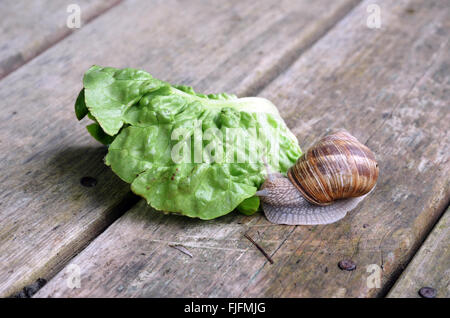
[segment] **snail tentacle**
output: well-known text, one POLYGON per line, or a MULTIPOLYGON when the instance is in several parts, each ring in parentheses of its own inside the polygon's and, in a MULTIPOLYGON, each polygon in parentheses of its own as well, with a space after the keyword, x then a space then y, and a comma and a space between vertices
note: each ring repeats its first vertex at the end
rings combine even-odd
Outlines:
POLYGON ((267 196, 269 195, 269 191, 266 189, 261 189, 263 190, 259 190, 254 194, 257 196, 267 196))
POLYGON ((282 175, 281 173, 272 171, 270 167, 267 162, 266 158, 263 155, 262 160, 264 165, 266 169, 267 176, 267 180, 272 181, 276 179, 277 177, 281 177, 282 175))

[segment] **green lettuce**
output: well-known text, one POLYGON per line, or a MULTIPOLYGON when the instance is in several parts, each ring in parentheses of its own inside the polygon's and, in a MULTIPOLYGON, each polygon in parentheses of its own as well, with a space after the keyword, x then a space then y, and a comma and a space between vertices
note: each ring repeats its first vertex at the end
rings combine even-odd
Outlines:
POLYGON ((154 78, 146 72, 130 68, 122 69, 94 66, 85 73, 83 81, 84 86, 75 103, 75 113, 79 120, 87 116, 95 122, 86 127, 90 134, 99 141, 109 146, 105 162, 121 179, 131 184, 132 191, 141 196, 155 209, 203 219, 211 219, 227 214, 236 208, 246 214, 252 214, 259 209, 259 199, 253 196, 264 181, 267 172, 264 159, 271 170, 285 173, 301 154, 297 140, 287 127, 273 104, 266 99, 255 97, 239 98, 229 94, 198 94, 190 87, 173 85, 154 78))

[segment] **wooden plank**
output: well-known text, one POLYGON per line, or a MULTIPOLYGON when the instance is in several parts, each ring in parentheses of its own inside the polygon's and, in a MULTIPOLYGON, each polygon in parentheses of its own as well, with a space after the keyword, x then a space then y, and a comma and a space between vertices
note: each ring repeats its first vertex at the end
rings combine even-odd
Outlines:
POLYGON ((358 2, 353 0, 333 1, 316 1, 312 4, 308 1, 230 1, 207 5, 201 0, 194 0, 181 6, 178 1, 128 1, 120 4, 48 50, 0 82, 0 98, 4 106, 0 115, 1 124, 0 157, 1 182, 0 197, 2 226, 0 234, 0 296, 11 294, 40 277, 48 278, 55 274, 68 259, 74 255, 124 211, 125 207, 116 205, 124 199, 130 187, 118 179, 101 161, 106 151, 89 137, 84 127, 87 122, 77 123, 73 113, 73 103, 80 88, 82 75, 92 64, 144 68, 155 76, 175 83, 194 84, 198 90, 209 92, 227 90, 238 93, 257 86, 257 82, 271 80, 265 74, 275 75, 282 70, 277 63, 299 54, 316 38, 323 34, 358 2), (98 184, 93 189, 80 186, 80 178, 87 175, 97 178, 98 184))
POLYGON ((436 290, 436 297, 441 298, 450 298, 450 209, 448 209, 433 229, 420 249, 394 286, 388 293, 388 297, 393 298, 416 298, 420 297, 418 291, 424 287, 430 287, 436 290))
POLYGON ((62 270, 35 296, 40 297, 120 296, 125 297, 197 297, 201 296, 238 297, 367 297, 383 295, 393 279, 417 249, 424 236, 442 212, 449 199, 449 147, 450 143, 448 106, 449 14, 448 6, 440 1, 387 1, 378 1, 382 9, 382 29, 369 29, 366 25, 367 7, 372 1, 362 3, 298 59, 296 63, 259 94, 273 100, 305 148, 330 129, 345 127, 376 152, 380 167, 380 177, 376 190, 359 207, 338 223, 322 226, 282 226, 270 224, 262 215, 249 217, 233 214, 208 222, 161 214, 140 203, 113 224, 69 263, 81 269, 81 288, 69 289, 65 281, 71 276, 67 269, 62 270), (275 262, 272 266, 244 236, 248 234, 266 250, 275 262), (351 257, 357 264, 356 270, 349 272, 338 269, 338 261, 351 257), (172 248, 168 244, 182 244, 193 254, 192 258, 172 248))
MULTIPOLYGON (((75 30, 67 27, 66 21, 70 13, 67 13, 67 8, 71 1, 27 1, 5 0, 0 2, 0 10, 1 14, 0 25, 0 33, 2 36, 2 43, 0 46, 0 78, 2 78, 54 44, 75 30)), ((106 0, 97 1, 85 0, 80 0, 75 3, 79 6, 81 11, 80 20, 82 27, 92 19, 106 11, 113 6, 117 4, 120 0, 114 0, 110 1, 106 0)))

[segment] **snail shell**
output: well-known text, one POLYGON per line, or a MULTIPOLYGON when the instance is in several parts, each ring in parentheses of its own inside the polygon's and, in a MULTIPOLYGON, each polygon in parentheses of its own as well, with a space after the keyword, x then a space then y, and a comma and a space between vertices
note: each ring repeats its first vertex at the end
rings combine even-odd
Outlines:
POLYGON ((296 163, 288 172, 288 176, 291 181, 309 202, 319 205, 327 205, 336 200, 353 197, 358 197, 367 193, 375 186, 379 172, 377 163, 374 155, 370 149, 361 143, 354 137, 345 131, 340 131, 336 133, 326 136, 313 145, 307 152, 300 157, 296 163))
POLYGON ((354 209, 363 198, 375 187, 379 171, 374 154, 364 145, 346 131, 340 131, 323 138, 317 142, 304 154, 297 161, 289 170, 287 178, 278 173, 274 174, 269 173, 267 179, 257 193, 261 198, 264 212, 269 221, 279 224, 302 225, 326 224, 334 222, 344 217, 348 211, 354 209))

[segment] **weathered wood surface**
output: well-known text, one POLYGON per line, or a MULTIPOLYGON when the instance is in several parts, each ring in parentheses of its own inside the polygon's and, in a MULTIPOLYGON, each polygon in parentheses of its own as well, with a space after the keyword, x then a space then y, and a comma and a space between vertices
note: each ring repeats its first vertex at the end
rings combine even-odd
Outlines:
MULTIPOLYGON (((66 23, 67 19, 70 14, 67 10, 68 5, 74 3, 74 1, 56 1, 52 0, 30 1, 4 0, 0 2, 0 32, 1 36, 0 51, 0 78, 2 78, 69 34, 76 29, 68 28, 66 23)), ((80 21, 82 27, 92 19, 101 14, 116 4, 121 0, 102 0, 98 1, 86 0, 80 0, 75 2, 81 9, 80 21)))
POLYGON ((292 60, 350 10, 358 2, 353 0, 333 1, 295 1, 229 1, 207 5, 204 1, 194 0, 182 5, 177 1, 128 1, 121 3, 3 79, 0 83, 1 114, 0 167, 1 174, 0 207, 1 228, 0 237, 0 296, 10 295, 40 277, 47 279, 56 273, 66 261, 73 256, 125 210, 128 204, 115 206, 128 196, 129 186, 118 179, 101 161, 106 151, 88 135, 84 128, 86 122, 78 124, 73 113, 73 104, 79 90, 83 73, 93 64, 146 69, 155 76, 175 83, 192 84, 201 91, 209 92, 226 90, 239 93, 254 89, 262 82, 269 81, 287 66, 286 61, 292 60), (96 177, 99 183, 93 188, 83 188, 78 181, 85 175, 96 177))
POLYGON ((441 298, 450 298, 450 209, 447 209, 426 240, 393 287, 389 292, 388 297, 397 298, 407 298, 420 297, 418 292, 423 287, 430 287, 436 289, 436 297, 441 298))
POLYGON ((381 168, 377 188, 359 207, 337 223, 324 226, 281 226, 270 224, 262 215, 249 217, 233 214, 209 222, 162 214, 150 209, 142 201, 113 224, 69 263, 81 269, 81 288, 70 289, 65 282, 73 277, 68 267, 59 273, 35 296, 39 297, 120 296, 129 297, 154 296, 185 297, 189 296, 316 297, 364 297, 383 296, 414 253, 449 201, 450 152, 449 67, 450 49, 449 45, 450 13, 447 1, 387 1, 376 1, 381 7, 382 28, 372 30, 366 26, 368 0, 362 3, 297 60, 295 64, 264 89, 260 95, 267 97, 275 103, 305 149, 316 139, 331 129, 345 127, 376 153, 381 168), (271 265, 242 234, 247 233, 271 255, 275 263, 271 265), (356 270, 349 272, 338 269, 338 261, 351 257, 357 264, 356 270), (182 244, 193 254, 192 258, 172 248, 168 244, 182 244))

